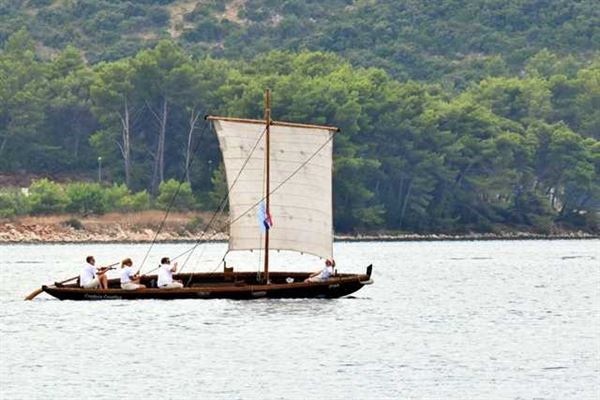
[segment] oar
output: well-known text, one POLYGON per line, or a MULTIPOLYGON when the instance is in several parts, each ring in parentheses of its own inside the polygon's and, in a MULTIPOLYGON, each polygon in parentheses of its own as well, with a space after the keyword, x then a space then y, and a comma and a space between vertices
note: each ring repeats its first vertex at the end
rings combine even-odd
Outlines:
MULTIPOLYGON (((43 288, 39 288, 34 291, 27 296, 24 300, 29 301, 36 297, 38 295, 43 292, 43 288)), ((76 276, 75 276, 60 282, 56 282, 55 285, 58 286, 74 280, 78 278, 80 276, 78 275, 76 276)), ((107 271, 113 269, 115 268, 112 268, 120 263, 118 262, 102 268, 107 268, 107 271)))
POLYGON ((32 300, 38 295, 44 291, 42 290, 44 289, 41 288, 37 289, 28 295, 24 300, 28 301, 32 300))
MULTIPOLYGON (((27 301, 33 300, 36 296, 43 292, 43 290, 44 289, 41 288, 37 289, 28 295, 25 299, 27 301)), ((80 276, 78 275, 76 276, 75 276, 60 282, 56 282, 55 285, 58 286, 76 279, 80 276)))
POLYGON ((110 270, 113 270, 115 266, 120 264, 120 262, 115 262, 117 263, 114 263, 104 267, 101 267, 101 269, 106 269, 105 273, 106 272, 110 270))

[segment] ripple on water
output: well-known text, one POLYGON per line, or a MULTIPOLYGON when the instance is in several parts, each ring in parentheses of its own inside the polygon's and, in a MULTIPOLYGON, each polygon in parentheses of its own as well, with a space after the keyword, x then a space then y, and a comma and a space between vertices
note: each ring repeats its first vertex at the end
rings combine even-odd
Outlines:
MULTIPOLYGON (((510 398, 595 398, 600 391, 598 371, 600 328, 590 321, 600 321, 600 298, 599 241, 470 242, 335 243, 337 268, 345 272, 364 272, 364 266, 373 263, 375 283, 346 298, 335 300, 273 300, 239 301, 221 300, 62 302, 43 295, 28 303, 20 299, 42 283, 74 275, 83 256, 94 253, 99 260, 111 260, 115 254, 127 254, 136 259, 143 257, 148 246, 118 245, 0 246, 0 259, 14 260, 0 265, 0 399, 141 398, 285 399, 510 398), (160 390, 167 376, 168 396, 160 390)), ((227 245, 207 245, 204 259, 192 260, 190 265, 201 265, 205 259, 219 260, 227 245)), ((181 253, 187 245, 156 245, 156 256, 181 253)), ((284 265, 304 265, 288 254, 274 255, 284 265)), ((313 270, 317 260, 306 269, 313 270)))

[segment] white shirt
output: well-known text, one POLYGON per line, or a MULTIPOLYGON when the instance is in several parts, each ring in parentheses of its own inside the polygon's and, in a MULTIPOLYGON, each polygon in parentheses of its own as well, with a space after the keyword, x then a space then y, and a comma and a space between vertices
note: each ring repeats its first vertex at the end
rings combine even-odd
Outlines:
POLYGON ((157 284, 159 288, 160 287, 169 284, 173 282, 172 273, 171 271, 172 267, 170 264, 161 264, 158 271, 158 280, 157 284))
POLYGON ((91 264, 87 263, 83 268, 80 274, 80 286, 84 286, 88 284, 94 279, 96 278, 96 274, 97 270, 95 266, 91 264))
POLYGON ((333 274, 334 271, 333 266, 327 266, 321 271, 320 278, 320 279, 325 280, 329 279, 333 274))
POLYGON ((122 284, 131 282, 131 277, 135 275, 135 273, 133 270, 132 266, 129 266, 122 269, 120 277, 120 283, 122 284))

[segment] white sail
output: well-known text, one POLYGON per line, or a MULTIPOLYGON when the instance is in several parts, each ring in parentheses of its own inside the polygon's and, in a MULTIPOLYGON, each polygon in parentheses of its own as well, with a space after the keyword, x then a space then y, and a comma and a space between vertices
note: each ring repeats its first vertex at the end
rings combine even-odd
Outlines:
MULTIPOLYGON (((331 137, 334 133, 331 128, 274 125, 270 126, 270 209, 273 225, 269 231, 270 249, 298 251, 328 258, 332 257, 333 230, 332 225, 332 142, 331 137)), ((231 220, 229 250, 251 250, 264 248, 264 234, 261 230, 258 218, 259 209, 258 205, 265 195, 265 123, 232 121, 212 118, 217 133, 224 161, 229 192, 230 221, 231 220)))

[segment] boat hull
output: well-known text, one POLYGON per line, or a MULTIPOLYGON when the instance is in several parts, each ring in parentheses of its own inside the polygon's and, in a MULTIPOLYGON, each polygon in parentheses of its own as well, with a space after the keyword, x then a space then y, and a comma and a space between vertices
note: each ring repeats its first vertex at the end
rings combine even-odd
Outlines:
POLYGON ((307 273, 274 273, 270 275, 275 283, 267 284, 253 283, 253 277, 257 274, 236 274, 232 276, 228 276, 222 273, 218 274, 212 274, 186 274, 174 277, 190 283, 186 287, 177 289, 162 289, 151 287, 155 280, 155 276, 147 276, 141 281, 149 287, 144 289, 130 290, 119 289, 117 280, 112 280, 109 284, 109 289, 86 289, 71 285, 56 285, 42 286, 42 290, 52 296, 62 300, 141 300, 148 299, 163 300, 186 299, 226 299, 247 300, 265 298, 337 298, 349 295, 359 290, 365 285, 372 283, 370 275, 356 274, 346 274, 335 277, 323 282, 302 282, 307 273), (291 279, 295 280, 288 284, 286 279, 291 279))

